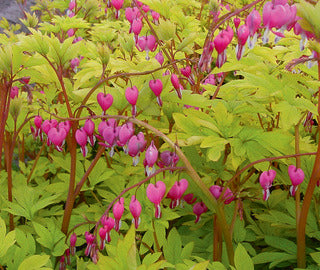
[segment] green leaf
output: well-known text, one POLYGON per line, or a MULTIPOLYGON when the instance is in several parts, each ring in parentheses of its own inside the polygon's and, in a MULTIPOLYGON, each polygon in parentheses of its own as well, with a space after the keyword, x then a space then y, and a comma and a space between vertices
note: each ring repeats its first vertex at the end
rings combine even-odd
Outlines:
POLYGON ((248 254, 245 248, 239 243, 235 251, 235 257, 234 257, 236 269, 239 270, 254 270, 254 265, 252 260, 248 254))
POLYGON ((310 255, 315 262, 320 266, 320 252, 316 252, 314 253, 310 253, 310 255))
POLYGON ((212 268, 210 269, 219 270, 227 270, 227 268, 220 262, 215 262, 211 263, 212 268))
POLYGON ((206 261, 198 263, 191 268, 193 270, 204 270, 208 269, 209 261, 206 261))
POLYGON ((176 264, 182 262, 181 254, 182 250, 181 245, 181 238, 176 228, 173 228, 170 232, 168 236, 168 238, 164 245, 163 249, 164 255, 167 260, 169 263, 176 264))
POLYGON ((18 269, 19 270, 30 270, 45 269, 49 269, 51 268, 44 267, 49 261, 50 256, 48 255, 33 255, 33 256, 26 258, 20 265, 18 269))
POLYGON ((155 252, 157 253, 149 254, 143 259, 143 264, 148 266, 154 263, 159 259, 162 254, 162 252, 155 252))
POLYGON ((274 236, 267 236, 269 235, 265 236, 265 241, 268 245, 281 250, 285 251, 290 254, 296 254, 297 252, 297 245, 293 242, 285 238, 278 237, 274 236))
POLYGON ((169 20, 161 20, 160 24, 159 25, 156 29, 156 31, 159 37, 159 39, 166 41, 171 40, 169 39, 174 39, 176 31, 176 25, 169 20))
POLYGON ((285 252, 263 252, 253 257, 252 259, 255 265, 256 264, 263 264, 271 262, 276 262, 284 261, 297 258, 296 257, 296 255, 284 253, 285 252))
POLYGON ((5 256, 8 250, 15 242, 15 231, 12 231, 7 234, 6 233, 6 225, 3 219, 0 216, 0 258, 5 256))
POLYGON ((182 42, 181 41, 177 47, 177 51, 182 50, 190 44, 197 38, 197 34, 195 33, 193 33, 183 39, 182 42))

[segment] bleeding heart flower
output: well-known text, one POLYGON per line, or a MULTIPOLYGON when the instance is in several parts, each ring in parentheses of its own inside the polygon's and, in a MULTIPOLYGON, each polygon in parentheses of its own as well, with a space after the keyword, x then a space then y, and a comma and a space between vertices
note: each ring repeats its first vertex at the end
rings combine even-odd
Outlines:
POLYGON ((270 190, 269 190, 271 187, 274 179, 276 175, 276 171, 272 170, 266 171, 265 171, 260 175, 259 180, 260 184, 263 189, 263 198, 265 201, 268 200, 268 199, 270 195, 270 190))
POLYGON ((94 249, 95 245, 95 241, 96 237, 92 234, 90 234, 90 233, 86 231, 85 233, 85 237, 87 245, 85 252, 85 256, 89 256, 91 253, 92 249, 94 249))
POLYGON ((162 101, 160 97, 160 95, 163 89, 163 85, 161 80, 160 79, 157 79, 149 81, 149 86, 150 88, 156 96, 157 97, 157 101, 160 107, 161 105, 162 107, 162 101))
POLYGON ((135 36, 135 40, 139 39, 138 38, 138 34, 139 35, 142 29, 143 24, 141 19, 139 18, 135 18, 132 23, 131 30, 134 34, 135 36))
POLYGON ((120 14, 119 10, 122 8, 124 1, 125 0, 111 0, 111 3, 116 10, 115 14, 116 18, 117 20, 120 14))
POLYGON ((155 185, 151 183, 148 186, 146 190, 147 196, 149 200, 153 203, 154 203, 155 209, 155 216, 156 218, 160 218, 161 216, 161 210, 160 203, 164 196, 166 191, 166 187, 164 182, 160 181, 157 181, 155 185))
POLYGON ((132 115, 135 116, 137 111, 136 109, 136 105, 139 93, 139 92, 136 86, 132 86, 134 87, 128 87, 125 92, 125 96, 127 100, 132 106, 132 115))
POLYGON ((239 25, 240 25, 241 19, 237 17, 233 19, 234 24, 236 29, 238 29, 239 25))
POLYGON ((61 129, 65 129, 66 133, 68 134, 70 130, 71 126, 70 121, 63 121, 65 122, 60 122, 58 125, 59 128, 61 129))
POLYGON ((246 19, 246 24, 248 28, 249 32, 248 46, 251 50, 253 48, 257 40, 257 31, 261 23, 261 16, 259 12, 255 9, 250 12, 246 19))
POLYGON ((159 22, 160 14, 154 11, 153 12, 152 10, 151 15, 153 19, 153 23, 157 25, 159 24, 159 22))
POLYGON ((77 236, 74 232, 70 237, 70 245, 71 255, 73 255, 74 257, 76 250, 76 246, 77 236))
POLYGON ((290 165, 288 168, 288 172, 290 179, 292 183, 292 185, 290 188, 290 192, 291 196, 294 196, 296 191, 297 191, 298 185, 302 183, 304 179, 305 176, 303 171, 301 168, 297 168, 293 165, 290 165))
POLYGON ((106 236, 108 237, 103 237, 105 238, 100 240, 103 240, 103 243, 100 242, 100 250, 101 249, 103 249, 105 241, 108 243, 111 241, 110 231, 114 228, 115 224, 115 220, 113 218, 105 216, 104 215, 101 219, 101 223, 104 229, 103 232, 102 230, 103 234, 105 229, 106 233, 106 236), (103 246, 102 248, 101 247, 102 246, 103 246))
POLYGON ((172 208, 172 209, 178 206, 180 202, 181 197, 188 187, 188 181, 185 179, 181 179, 180 181, 176 181, 172 187, 169 191, 167 195, 167 197, 171 199, 170 208, 172 208))
POLYGON ((203 202, 200 202, 196 203, 193 207, 193 212, 196 216, 195 224, 199 222, 201 218, 200 217, 203 213, 207 212, 208 208, 206 206, 203 202))
POLYGON ((137 229, 139 225, 141 220, 140 218, 141 210, 141 206, 140 202, 136 199, 135 195, 132 195, 131 201, 129 207, 129 209, 133 217, 133 218, 132 222, 135 224, 135 228, 137 229))
POLYGON ((146 165, 146 170, 147 176, 149 176, 155 172, 154 164, 155 164, 158 158, 158 151, 154 144, 153 140, 150 145, 147 149, 145 155, 146 165))
POLYGON ((115 220, 115 227, 114 227, 117 232, 120 230, 121 226, 121 218, 123 214, 124 210, 124 198, 122 197, 114 204, 113 209, 113 213, 115 220))
POLYGON ((144 5, 143 4, 142 9, 146 14, 150 9, 151 8, 147 5, 144 5))
POLYGON ((226 30, 222 30, 215 38, 213 42, 216 50, 217 50, 218 54, 217 60, 216 62, 216 66, 219 68, 225 63, 227 59, 226 50, 227 47, 230 43, 232 39, 233 35, 233 30, 228 26, 226 30))
POLYGON ((109 153, 109 154, 111 158, 114 154, 114 147, 116 144, 116 138, 117 140, 119 130, 118 127, 107 126, 104 130, 103 133, 103 137, 105 141, 108 145, 105 146, 112 148, 111 149, 109 153))
POLYGON ((35 137, 40 137, 40 138, 42 142, 42 121, 43 121, 42 117, 38 115, 38 117, 37 115, 34 119, 34 123, 36 128, 35 133, 34 132, 35 137))
POLYGON ((179 160, 179 158, 177 154, 173 152, 167 150, 167 151, 162 152, 160 155, 160 161, 158 162, 158 166, 161 168, 168 167, 172 167, 176 166, 176 165, 179 160))
POLYGON ((132 158, 133 156, 133 166, 134 166, 138 165, 140 152, 143 152, 145 148, 146 144, 143 133, 141 132, 137 135, 138 136, 134 135, 129 139, 128 144, 128 153, 132 158))
POLYGON ((11 89, 10 94, 10 98, 13 99, 16 97, 18 98, 19 92, 19 88, 17 86, 13 86, 11 89))
POLYGON ((245 47, 245 45, 248 39, 249 35, 249 29, 247 25, 242 25, 238 28, 237 32, 238 38, 238 43, 236 47, 236 54, 237 60, 240 60, 242 57, 244 53, 245 47))
POLYGON ((188 204, 192 204, 198 199, 193 195, 195 194, 190 193, 188 194, 186 194, 183 198, 184 201, 188 204))
POLYGON ((105 94, 101 92, 97 94, 97 100, 104 113, 105 113, 106 110, 110 108, 113 102, 113 96, 110 94, 105 94))
POLYGON ((136 46, 137 48, 140 52, 145 51, 146 51, 146 60, 150 60, 149 53, 149 51, 153 51, 152 52, 156 50, 157 46, 156 38, 152 35, 147 35, 149 36, 145 36, 139 37, 137 41, 136 42, 136 46))
POLYGON ((87 143, 87 134, 83 128, 79 129, 78 129, 75 134, 75 138, 80 147, 82 155, 85 157, 87 156, 88 150, 86 145, 87 143))
POLYGON ((134 132, 133 124, 130 122, 124 124, 120 127, 119 131, 117 143, 118 146, 124 147, 124 150, 127 155, 128 150, 127 147, 125 147, 130 138, 133 136, 134 132))
POLYGON ((164 57, 162 53, 162 51, 160 51, 156 54, 155 59, 160 63, 161 67, 164 61, 164 57))
POLYGON ((62 147, 67 134, 65 130, 66 129, 61 129, 53 127, 53 128, 50 129, 48 133, 48 138, 55 146, 57 150, 61 152, 62 151, 62 147))
POLYGON ((96 139, 94 135, 95 124, 94 123, 91 119, 87 119, 85 122, 83 129, 86 133, 88 137, 88 141, 92 147, 95 143, 96 139))

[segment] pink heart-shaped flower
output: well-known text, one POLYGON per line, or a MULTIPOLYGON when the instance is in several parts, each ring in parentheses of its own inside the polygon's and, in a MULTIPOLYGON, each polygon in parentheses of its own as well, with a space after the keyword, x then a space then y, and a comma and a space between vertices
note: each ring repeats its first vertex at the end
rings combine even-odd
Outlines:
POLYGON ((110 94, 105 94, 101 92, 97 94, 97 100, 100 106, 104 112, 109 108, 110 108, 113 102, 113 96, 110 94))
POLYGON ((155 185, 151 183, 148 186, 146 190, 147 196, 150 201, 155 204, 159 204, 165 195, 166 189, 165 183, 161 181, 157 181, 155 185))
POLYGON ((155 79, 157 80, 153 80, 149 81, 149 86, 150 88, 154 93, 157 97, 160 96, 161 93, 163 89, 163 85, 161 80, 159 79, 155 79))
POLYGON ((293 165, 290 165, 288 168, 288 173, 293 186, 296 186, 302 183, 304 179, 305 176, 303 170, 301 168, 297 168, 293 165))

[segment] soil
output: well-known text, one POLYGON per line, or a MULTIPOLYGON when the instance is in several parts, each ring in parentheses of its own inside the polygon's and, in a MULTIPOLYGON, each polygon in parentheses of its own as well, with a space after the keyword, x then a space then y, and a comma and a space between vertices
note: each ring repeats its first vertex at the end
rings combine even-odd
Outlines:
MULTIPOLYGON (((6 18, 9 22, 10 23, 15 23, 13 24, 20 23, 21 25, 19 18, 23 18, 23 13, 16 0, 0 0, 0 19, 2 19, 2 17, 6 18)), ((25 0, 25 5, 22 6, 25 10, 29 12, 29 10, 30 6, 35 4, 35 0, 25 0)), ((22 31, 26 30, 25 26, 24 28, 23 26, 22 31)), ((2 29, 0 26, 0 33, 2 29)))

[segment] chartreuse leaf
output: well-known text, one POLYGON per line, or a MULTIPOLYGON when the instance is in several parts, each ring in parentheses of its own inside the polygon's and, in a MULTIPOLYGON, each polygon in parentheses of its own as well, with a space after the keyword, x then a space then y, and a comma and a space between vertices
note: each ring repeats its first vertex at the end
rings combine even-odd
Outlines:
POLYGON ((181 245, 181 238, 176 228, 173 228, 170 232, 168 236, 167 240, 164 245, 163 249, 164 255, 166 259, 169 263, 176 264, 182 262, 181 254, 182 250, 181 245))
POLYGON ((6 233, 6 225, 3 219, 0 216, 0 258, 5 256, 7 251, 15 242, 15 231, 12 231, 7 234, 6 233))
POLYGON ((191 268, 193 270, 204 270, 208 269, 209 261, 206 261, 198 263, 191 268))
POLYGON ((320 11, 320 8, 319 1, 315 6, 305 1, 301 1, 297 6, 297 15, 301 17, 303 19, 299 21, 299 23, 303 29, 310 32, 315 34, 319 39, 320 36, 320 18, 318 15, 320 11))
POLYGON ((99 260, 97 266, 101 269, 105 269, 124 270, 128 269, 128 270, 132 269, 132 270, 137 268, 137 264, 136 253, 137 252, 135 240, 135 229, 133 224, 131 226, 124 239, 123 240, 119 239, 117 245, 116 249, 112 256, 110 253, 109 256, 102 256, 100 253, 99 260))
POLYGON ((156 31, 159 37, 159 39, 166 41, 171 40, 169 39, 174 39, 176 31, 176 25, 169 20, 161 20, 160 24, 159 25, 156 29, 156 31))
POLYGON ((316 252, 314 253, 310 253, 311 256, 314 261, 320 266, 320 252, 316 252))
POLYGON ((252 260, 248 254, 245 248, 239 243, 235 251, 235 255, 234 259, 236 268, 238 270, 254 270, 254 265, 252 260))
POLYGON ((52 253, 55 256, 59 256, 63 254, 66 248, 66 244, 65 246, 64 241, 65 236, 57 226, 52 219, 48 219, 46 223, 47 224, 47 228, 38 223, 34 222, 32 222, 34 228, 36 232, 39 237, 35 240, 39 243, 44 247, 48 248, 52 253))
POLYGON ((210 264, 211 268, 209 269, 220 270, 227 270, 227 268, 220 262, 213 262, 210 264))
POLYGON ((20 265, 18 269, 19 270, 33 270, 44 269, 42 270, 48 269, 48 270, 53 268, 44 267, 48 264, 50 257, 49 255, 33 255, 33 256, 26 258, 20 265))
POLYGON ((152 254, 151 253, 149 254, 144 258, 142 263, 147 266, 148 266, 156 262, 160 257, 162 253, 163 252, 156 252, 152 254))

